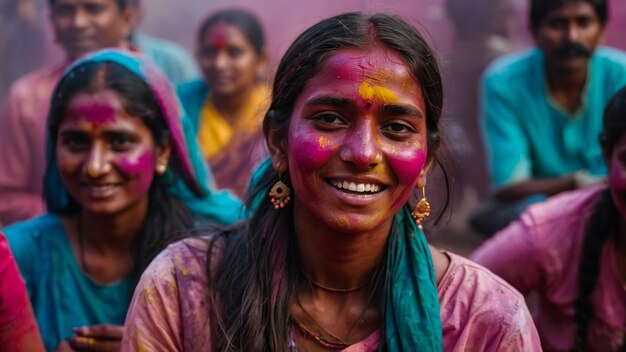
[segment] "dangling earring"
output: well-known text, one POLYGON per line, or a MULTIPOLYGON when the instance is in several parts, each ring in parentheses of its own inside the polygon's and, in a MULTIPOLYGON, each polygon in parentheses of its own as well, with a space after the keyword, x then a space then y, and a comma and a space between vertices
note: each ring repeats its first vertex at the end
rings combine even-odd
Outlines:
POLYGON ((269 193, 270 199, 274 205, 275 209, 283 208, 290 200, 290 189, 286 184, 281 181, 281 175, 283 174, 279 173, 279 180, 274 184, 269 193))
POLYGON ((424 219, 430 215, 431 207, 426 198, 425 193, 425 187, 422 187, 422 198, 416 205, 414 209, 411 213, 411 215, 415 220, 416 223, 421 230, 423 229, 422 223, 424 219))
POLYGON ((156 167, 156 171, 158 175, 164 175, 167 170, 167 162, 160 162, 156 167))

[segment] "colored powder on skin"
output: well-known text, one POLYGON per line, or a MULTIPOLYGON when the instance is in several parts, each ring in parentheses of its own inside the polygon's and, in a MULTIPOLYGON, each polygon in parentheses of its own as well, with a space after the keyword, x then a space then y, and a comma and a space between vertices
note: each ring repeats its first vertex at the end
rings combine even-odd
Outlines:
POLYGON ((323 149, 334 149, 335 147, 335 146, 329 139, 324 137, 325 136, 320 136, 318 142, 319 142, 319 146, 323 149))
POLYGON ((120 171, 126 175, 131 176, 136 176, 138 184, 137 191, 136 189, 137 194, 142 194, 148 191, 154 176, 155 162, 153 151, 146 151, 138 157, 134 158, 126 157, 116 163, 120 171))
POLYGON ((226 43, 226 36, 224 32, 224 28, 221 27, 224 25, 219 25, 212 28, 209 34, 214 46, 218 49, 222 49, 225 47, 226 43))
POLYGON ((358 92, 361 98, 367 101, 378 100, 382 101, 383 104, 393 104, 398 102, 398 99, 394 93, 389 89, 381 86, 375 85, 371 85, 367 82, 363 82, 359 87, 358 92))
POLYGON ((91 104, 84 106, 80 106, 77 110, 73 111, 72 116, 73 121, 79 121, 84 120, 94 125, 107 123, 115 121, 116 112, 113 106, 106 104, 91 104))

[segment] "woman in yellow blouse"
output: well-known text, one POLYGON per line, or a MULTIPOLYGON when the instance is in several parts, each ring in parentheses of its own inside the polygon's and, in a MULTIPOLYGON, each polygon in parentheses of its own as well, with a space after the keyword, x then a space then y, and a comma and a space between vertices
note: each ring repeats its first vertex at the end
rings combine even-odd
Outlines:
POLYGON ((269 101, 269 92, 262 78, 265 74, 267 59, 262 28, 258 20, 251 14, 243 10, 233 9, 215 13, 203 22, 198 33, 198 45, 197 60, 203 72, 204 79, 181 84, 177 89, 183 105, 194 122, 201 147, 210 164, 219 188, 226 188, 241 196, 247 187, 251 171, 260 159, 263 149, 258 131, 269 101))

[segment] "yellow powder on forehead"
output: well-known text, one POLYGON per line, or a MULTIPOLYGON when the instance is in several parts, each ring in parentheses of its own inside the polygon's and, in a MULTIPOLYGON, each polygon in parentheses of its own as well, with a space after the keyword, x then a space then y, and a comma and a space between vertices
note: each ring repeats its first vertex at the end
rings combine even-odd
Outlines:
POLYGON ((385 104, 390 104, 397 103, 398 99, 394 93, 389 89, 385 87, 377 85, 370 85, 369 82, 363 82, 360 86, 358 92, 361 97, 366 100, 381 100, 385 104))

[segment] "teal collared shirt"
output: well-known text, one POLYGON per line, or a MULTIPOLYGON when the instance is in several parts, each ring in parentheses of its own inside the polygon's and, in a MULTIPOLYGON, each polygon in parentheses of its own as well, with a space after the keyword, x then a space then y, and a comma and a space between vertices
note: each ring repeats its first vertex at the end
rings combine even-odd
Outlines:
POLYGON ((626 84, 626 53, 607 47, 599 47, 590 60, 588 78, 583 94, 581 108, 574 114, 567 113, 555 103, 548 94, 544 71, 544 58, 541 50, 535 48, 519 53, 510 54, 494 61, 487 69, 482 79, 481 112, 492 182, 495 189, 514 183, 534 178, 548 178, 561 176, 583 169, 595 176, 605 175, 606 171, 598 138, 602 128, 602 117, 605 106, 614 93, 626 84))

